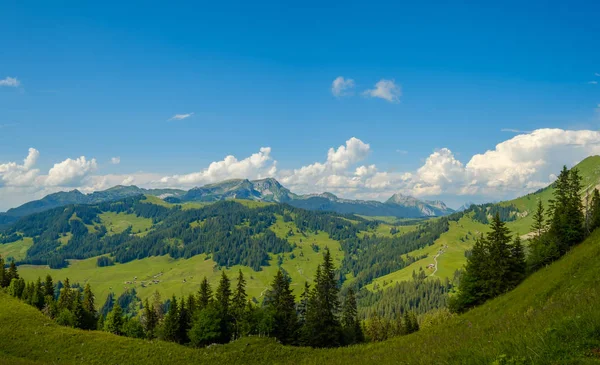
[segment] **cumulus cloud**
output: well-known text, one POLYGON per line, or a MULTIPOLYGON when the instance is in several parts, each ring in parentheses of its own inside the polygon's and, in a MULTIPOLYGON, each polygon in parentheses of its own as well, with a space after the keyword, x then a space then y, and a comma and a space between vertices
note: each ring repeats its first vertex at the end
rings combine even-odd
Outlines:
POLYGON ((364 95, 368 97, 380 98, 393 103, 398 103, 401 95, 401 91, 400 86, 396 84, 394 80, 389 80, 383 79, 376 83, 374 89, 370 89, 363 92, 363 96, 364 95))
POLYGON ((49 186, 71 186, 75 187, 81 185, 88 176, 97 169, 97 163, 95 159, 87 160, 85 156, 74 159, 68 158, 60 163, 56 163, 49 171, 46 179, 45 184, 49 186))
POLYGON ((112 157, 110 161, 110 162, 112 162, 110 163, 115 165, 120 164, 121 161, 120 157, 116 156, 118 157, 112 157))
POLYGON ((20 81, 16 78, 11 77, 7 77, 4 79, 0 80, 0 86, 12 87, 16 87, 20 86, 20 81))
POLYGON ((83 156, 77 159, 69 159, 55 164, 45 176, 35 167, 40 153, 32 147, 22 163, 12 162, 0 163, 0 207, 5 208, 7 204, 21 203, 67 187, 79 188, 83 193, 105 189, 115 185, 136 185, 146 187, 173 187, 188 188, 233 178, 256 179, 275 176, 286 187, 297 193, 315 193, 329 191, 345 198, 384 200, 398 192, 424 198, 438 196, 446 197, 469 196, 470 201, 497 200, 515 197, 547 185, 553 181, 563 165, 572 166, 587 156, 600 154, 600 131, 585 130, 539 129, 528 133, 524 132, 500 143, 494 147, 461 162, 449 148, 437 149, 424 159, 424 163, 414 170, 401 172, 381 171, 377 165, 367 161, 371 152, 371 145, 355 137, 349 139, 343 144, 324 151, 323 160, 293 169, 279 171, 270 147, 265 147, 242 160, 230 155, 193 173, 167 176, 148 172, 139 172, 122 175, 106 175, 96 174, 97 166, 95 159, 88 160, 83 156))
MULTIPOLYGON (((332 147, 327 151, 327 158, 325 162, 317 162, 289 171, 282 172, 281 177, 282 182, 291 186, 296 187, 305 191, 318 186, 329 188, 333 187, 350 189, 358 187, 358 181, 357 177, 346 171, 349 167, 362 160, 370 153, 370 145, 357 138, 352 137, 336 149, 332 147)), ((364 169, 356 169, 360 173, 374 171, 368 167, 364 167, 364 169)))
POLYGON ((195 113, 191 112, 193 113, 181 114, 176 114, 172 117, 169 120, 169 121, 180 120, 186 119, 192 116, 195 113))
POLYGON ((32 185, 35 181, 39 173, 39 170, 33 168, 35 165, 39 156, 39 151, 34 148, 30 148, 27 157, 23 160, 23 164, 19 164, 15 162, 9 162, 0 164, 0 188, 8 186, 20 187, 32 185))
POLYGON ((332 83, 331 91, 334 96, 339 97, 351 94, 351 90, 355 87, 355 83, 353 79, 346 79, 342 76, 338 76, 332 83))
POLYGON ((275 175, 277 170, 276 165, 276 161, 271 158, 271 147, 262 147, 259 151, 244 159, 239 160, 233 155, 226 156, 223 160, 219 161, 213 162, 206 168, 198 172, 182 175, 164 176, 158 183, 170 186, 192 186, 234 178, 251 178, 258 179, 275 175))

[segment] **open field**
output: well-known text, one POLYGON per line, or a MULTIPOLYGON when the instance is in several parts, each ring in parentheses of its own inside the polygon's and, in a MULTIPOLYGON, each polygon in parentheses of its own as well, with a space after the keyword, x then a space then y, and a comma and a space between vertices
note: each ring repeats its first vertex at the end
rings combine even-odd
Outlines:
POLYGON ((376 364, 600 364, 600 312, 597 306, 600 294, 600 229, 589 238, 557 262, 532 275, 514 290, 464 314, 411 335, 392 339, 384 342, 334 349, 316 349, 287 347, 277 344, 274 340, 254 337, 241 339, 232 343, 203 349, 193 349, 170 343, 131 339, 94 331, 83 331, 59 326, 45 317, 37 310, 0 292, 0 339, 0 356, 8 361, 17 360, 24 364, 117 364, 162 364, 166 363, 189 364, 347 364, 351 363, 376 364))
MULTIPOLYGON (((172 295, 187 295, 198 290, 204 275, 216 288, 220 275, 220 271, 215 262, 204 255, 198 255, 188 259, 173 259, 168 256, 152 257, 107 267, 96 267, 96 257, 84 260, 72 260, 69 267, 61 269, 51 269, 46 266, 23 265, 19 267, 20 274, 27 280, 34 280, 49 273, 56 280, 63 280, 68 277, 70 281, 82 284, 90 283, 98 299, 96 303, 100 307, 110 291, 118 295, 129 288, 135 288, 142 300, 158 290, 165 298, 172 295), (158 283, 148 284, 157 279, 158 283)), ((297 244, 293 252, 280 255, 283 260, 281 267, 290 275, 295 296, 299 296, 305 281, 312 281, 317 265, 322 261, 322 249, 328 246, 338 267, 343 257, 339 242, 330 239, 326 233, 320 232, 316 234, 308 234, 304 236, 299 233, 287 237, 291 244, 297 244), (311 244, 319 247, 319 252, 314 251, 311 244)), ((241 268, 247 281, 247 291, 250 298, 254 297, 258 299, 272 281, 278 267, 278 255, 271 255, 270 265, 257 272, 248 267, 237 265, 226 269, 227 273, 233 281, 241 268)), ((279 237, 286 237, 289 231, 296 232, 296 226, 291 222, 284 222, 281 216, 271 228, 279 237)))

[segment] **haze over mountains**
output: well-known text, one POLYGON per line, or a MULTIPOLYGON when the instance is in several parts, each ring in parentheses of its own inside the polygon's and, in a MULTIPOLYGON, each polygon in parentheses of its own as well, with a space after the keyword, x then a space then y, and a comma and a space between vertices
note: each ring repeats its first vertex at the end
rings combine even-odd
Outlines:
POLYGON ((94 204, 142 194, 159 197, 170 203, 201 202, 212 202, 231 199, 239 199, 288 204, 292 206, 309 210, 332 211, 344 214, 355 214, 371 216, 392 216, 400 218, 411 218, 441 216, 455 212, 441 201, 431 201, 421 200, 397 193, 384 202, 377 201, 353 200, 340 198, 331 193, 307 194, 303 195, 295 194, 280 184, 276 179, 268 178, 259 180, 233 179, 193 188, 188 191, 177 189, 146 189, 135 186, 125 186, 119 185, 106 190, 88 194, 84 194, 77 190, 66 192, 60 192, 48 195, 42 199, 29 202, 0 214, 0 224, 10 223, 23 216, 71 204, 94 204))

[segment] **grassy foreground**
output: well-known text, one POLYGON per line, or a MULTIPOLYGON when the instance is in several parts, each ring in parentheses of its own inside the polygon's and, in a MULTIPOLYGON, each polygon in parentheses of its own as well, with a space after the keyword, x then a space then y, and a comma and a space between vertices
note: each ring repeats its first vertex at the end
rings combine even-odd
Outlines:
POLYGON ((58 326, 35 309, 4 294, 0 295, 0 362, 31 364, 163 364, 167 363, 188 364, 252 364, 265 363, 288 364, 294 363, 307 364, 457 364, 600 364, 600 234, 598 229, 590 238, 556 263, 534 274, 513 291, 461 316, 456 317, 440 325, 406 336, 379 343, 337 349, 319 350, 304 348, 284 347, 269 339, 259 338, 245 338, 226 345, 197 350, 165 342, 129 339, 101 332, 88 332, 58 326))

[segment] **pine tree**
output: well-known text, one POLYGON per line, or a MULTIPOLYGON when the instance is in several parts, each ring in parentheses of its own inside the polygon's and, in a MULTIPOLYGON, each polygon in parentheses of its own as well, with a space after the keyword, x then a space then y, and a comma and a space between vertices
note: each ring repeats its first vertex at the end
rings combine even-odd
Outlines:
POLYGON ((5 262, 1 255, 0 256, 0 287, 2 287, 3 288, 9 286, 7 273, 5 267, 5 262))
POLYGON ((91 330, 95 328, 97 323, 97 312, 95 308, 95 304, 93 292, 91 290, 89 283, 87 283, 84 288, 83 299, 82 305, 85 315, 84 323, 82 328, 91 330))
POLYGON ((191 327, 191 315, 190 311, 186 308, 184 299, 182 298, 180 302, 178 313, 178 322, 177 343, 185 343, 189 342, 188 332, 191 327))
POLYGON ((46 277, 44 284, 44 295, 47 296, 51 296, 53 299, 55 295, 54 289, 54 286, 52 278, 49 274, 46 277))
POLYGON ((86 329, 88 325, 87 320, 86 312, 83 306, 83 302, 82 302, 80 293, 78 290, 74 290, 73 295, 72 313, 74 314, 76 321, 74 326, 82 329, 86 329))
POLYGON ((178 306, 177 301, 174 295, 171 300, 169 308, 167 313, 164 317, 163 321, 160 335, 162 340, 174 342, 178 342, 179 323, 179 319, 178 306))
POLYGON ((232 314, 234 326, 233 334, 234 338, 238 338, 242 336, 247 334, 247 301, 247 296, 245 288, 246 284, 246 281, 241 270, 239 271, 236 288, 235 292, 234 292, 231 305, 232 305, 232 314))
POLYGON ((294 343, 296 339, 297 327, 298 322, 295 305, 295 298, 290 288, 290 280, 283 273, 280 268, 271 285, 271 287, 265 299, 265 304, 269 313, 273 317, 273 322, 271 335, 279 340, 282 344, 290 344, 294 343))
POLYGON ((341 345, 341 326, 338 319, 339 305, 337 281, 335 279, 335 272, 331 255, 328 249, 325 250, 322 263, 317 270, 314 287, 309 299, 307 310, 306 320, 303 330, 303 342, 313 347, 335 347, 341 345))
POLYGON ((73 291, 71 288, 70 283, 68 278, 66 278, 62 289, 60 289, 60 293, 58 301, 58 307, 59 313, 64 310, 67 309, 71 310, 73 308, 73 304, 74 298, 73 291))
POLYGON ((344 302, 342 312, 342 318, 341 322, 344 336, 344 343, 347 345, 354 344, 362 341, 362 333, 358 317, 357 304, 353 289, 351 287, 347 292, 344 302))
POLYGON ((555 183, 554 199, 550 201, 550 212, 551 216, 550 223, 550 232, 556 240, 559 253, 562 256, 568 249, 582 240, 584 235, 584 218, 581 200, 579 193, 581 189, 581 178, 576 168, 569 171, 565 165, 555 183))
POLYGON ((524 280, 526 273, 526 267, 525 254, 523 246, 520 238, 517 234, 510 248, 510 258, 509 281, 509 288, 513 288, 515 287, 524 280))
POLYGON ((207 307, 209 303, 213 300, 213 295, 212 290, 207 278, 205 276, 202 282, 201 281, 200 289, 198 295, 198 309, 203 309, 207 307))
POLYGON ((488 298, 492 298, 505 292, 511 288, 510 280, 511 272, 510 274, 511 258, 510 243, 511 239, 510 235, 510 231, 505 224, 500 218, 499 213, 496 213, 490 225, 491 230, 487 235, 489 258, 489 266, 487 269, 488 275, 486 278, 488 282, 488 298))
POLYGON ((545 217, 545 212, 543 204, 541 200, 538 200, 538 203, 536 211, 533 216, 533 223, 531 228, 534 233, 535 231, 535 239, 539 239, 544 232, 546 228, 545 217))
POLYGON ((215 296, 215 304, 217 309, 218 309, 221 328, 221 333, 222 337, 221 340, 224 344, 229 341, 231 337, 230 322, 231 324, 231 296, 232 294, 230 285, 230 281, 225 272, 226 271, 222 271, 222 275, 215 296))
POLYGON ((297 310, 299 318, 299 324, 300 328, 304 325, 306 318, 307 309, 310 295, 310 285, 305 281, 304 285, 304 289, 302 293, 301 292, 300 300, 297 306, 297 310))
POLYGON ((8 282, 9 284, 12 280, 13 279, 19 279, 19 277, 17 267, 14 261, 15 260, 11 261, 7 274, 6 273, 8 282))
POLYGON ((45 300, 44 288, 40 278, 38 276, 38 278, 34 286, 34 292, 32 300, 32 304, 36 307, 41 310, 44 306, 45 300))
POLYGON ((159 293, 157 289, 153 294, 152 299, 152 306, 155 312, 156 316, 157 323, 159 323, 163 321, 164 317, 164 305, 162 301, 160 293, 159 293))
POLYGON ((158 323, 158 319, 155 311, 153 307, 149 303, 148 299, 146 297, 144 304, 144 308, 142 316, 142 323, 147 339, 151 339, 155 337, 155 330, 158 323))
POLYGON ((123 334, 123 326, 124 322, 122 309, 118 303, 116 303, 104 321, 104 330, 111 333, 119 335, 123 334))

